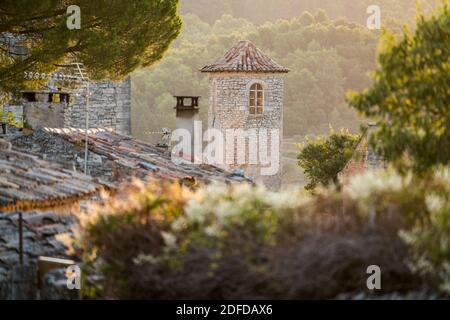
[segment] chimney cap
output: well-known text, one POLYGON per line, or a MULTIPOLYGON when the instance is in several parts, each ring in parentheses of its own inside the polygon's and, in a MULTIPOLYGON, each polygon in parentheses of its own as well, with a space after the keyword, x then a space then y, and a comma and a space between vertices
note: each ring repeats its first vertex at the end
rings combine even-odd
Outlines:
POLYGON ((175 109, 180 110, 197 110, 198 108, 198 101, 200 97, 201 96, 174 96, 177 100, 177 104, 175 107, 175 109), (189 99, 190 100, 190 104, 185 104, 185 99, 189 99))
POLYGON ((199 98, 202 96, 198 96, 182 95, 174 95, 175 98, 199 98))

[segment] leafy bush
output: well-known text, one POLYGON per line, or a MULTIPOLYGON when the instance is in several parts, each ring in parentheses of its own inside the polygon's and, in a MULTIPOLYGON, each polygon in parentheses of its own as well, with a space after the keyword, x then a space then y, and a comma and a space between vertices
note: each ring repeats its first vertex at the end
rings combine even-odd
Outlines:
POLYGON ((0 111, 0 122, 6 123, 6 124, 20 128, 23 128, 23 123, 18 122, 17 123, 14 115, 12 112, 8 112, 0 111))
POLYGON ((411 175, 401 176, 392 171, 377 173, 370 172, 355 178, 341 191, 321 189, 313 196, 295 189, 276 192, 245 184, 230 186, 214 184, 193 191, 175 184, 152 185, 146 186, 136 181, 118 197, 92 209, 89 214, 82 215, 76 233, 76 242, 71 246, 83 256, 86 273, 101 275, 97 284, 98 294, 103 297, 141 299, 156 299, 333 298, 343 293, 353 294, 366 291, 370 294, 427 290, 447 289, 449 272, 448 239, 449 235, 448 218, 450 180, 445 170, 434 176, 418 179, 411 175), (382 291, 368 292, 366 268, 374 264, 380 266, 382 273, 382 291))
POLYGON ((140 281, 136 276, 136 266, 134 261, 138 256, 147 255, 161 256, 166 245, 163 231, 169 231, 173 220, 183 213, 183 207, 186 195, 190 191, 175 184, 171 185, 167 184, 146 186, 138 180, 134 180, 124 193, 126 200, 119 196, 115 197, 104 196, 104 200, 107 205, 96 204, 91 207, 89 214, 80 213, 78 217, 78 226, 74 231, 75 240, 64 236, 60 239, 70 245, 70 253, 81 256, 86 269, 86 274, 99 274, 105 277, 106 281, 102 282, 100 287, 91 286, 84 294, 95 295, 100 291, 109 296, 123 296, 127 297, 133 294, 134 281, 140 281))
POLYGON ((434 277, 440 283, 440 289, 448 294, 450 293, 450 170, 448 169, 439 169, 434 175, 434 179, 430 182, 427 191, 424 195, 424 201, 429 214, 426 220, 416 224, 412 230, 404 232, 401 234, 405 241, 410 245, 412 253, 412 269, 421 274, 434 277))
POLYGON ((299 166, 302 167, 308 179, 307 190, 312 190, 320 185, 325 186, 331 184, 338 185, 338 174, 345 166, 348 161, 351 157, 361 137, 351 133, 343 129, 337 133, 330 129, 329 136, 325 137, 320 136, 314 139, 308 139, 302 144, 298 145, 300 152, 297 157, 299 166))

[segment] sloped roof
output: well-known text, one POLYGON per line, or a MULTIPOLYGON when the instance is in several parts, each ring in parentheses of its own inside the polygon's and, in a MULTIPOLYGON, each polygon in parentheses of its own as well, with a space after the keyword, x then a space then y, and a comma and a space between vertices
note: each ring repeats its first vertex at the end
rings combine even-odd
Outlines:
POLYGON ((252 43, 249 41, 241 40, 234 46, 219 60, 216 63, 202 67, 201 72, 255 72, 284 73, 290 72, 288 68, 283 67, 266 55, 252 43))
MULTIPOLYGON (((171 158, 171 153, 164 148, 160 148, 148 143, 104 129, 88 129, 89 143, 89 150, 114 163, 115 169, 123 168, 129 171, 128 177, 134 176, 140 178, 145 178, 149 176, 159 179, 175 181, 197 182, 208 183, 214 181, 219 181, 229 183, 245 181, 251 182, 251 180, 238 174, 226 171, 215 166, 205 164, 197 165, 186 163, 175 163, 171 158)), ((76 146, 84 144, 85 134, 83 129, 67 128, 62 129, 54 128, 44 128, 43 130, 54 135, 62 137, 76 146)), ((104 162, 102 167, 106 167, 104 162)))
POLYGON ((96 193, 105 186, 93 178, 72 170, 66 169, 60 165, 43 160, 40 156, 22 152, 13 148, 4 140, 0 140, 0 212, 18 210, 31 210, 39 208, 44 208, 64 206, 88 197, 96 193))

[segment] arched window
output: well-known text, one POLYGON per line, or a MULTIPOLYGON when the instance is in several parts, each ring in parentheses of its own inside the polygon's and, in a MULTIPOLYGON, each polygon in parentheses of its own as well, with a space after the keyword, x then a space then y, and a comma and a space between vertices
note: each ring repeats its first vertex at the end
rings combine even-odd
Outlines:
POLYGON ((263 88, 261 84, 259 83, 255 83, 250 86, 249 106, 249 113, 252 114, 262 114, 263 112, 263 88))

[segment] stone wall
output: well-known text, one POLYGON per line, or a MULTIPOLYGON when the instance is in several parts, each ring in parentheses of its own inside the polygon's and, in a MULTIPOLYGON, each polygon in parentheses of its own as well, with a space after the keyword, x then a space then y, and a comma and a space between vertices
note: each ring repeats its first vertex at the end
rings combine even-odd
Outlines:
MULTIPOLYGON (((280 151, 282 135, 282 128, 284 79, 280 74, 268 73, 210 73, 210 90, 208 116, 208 127, 219 129, 225 136, 226 129, 235 128, 241 128, 245 130, 252 129, 266 129, 270 132, 271 129, 279 129, 278 167, 279 167, 278 173, 270 176, 261 176, 260 171, 262 165, 237 165, 225 166, 226 169, 242 168, 247 176, 260 180, 267 186, 274 189, 280 188, 281 183, 281 176, 280 151), (255 83, 260 83, 264 90, 263 115, 254 115, 249 113, 249 102, 250 86, 255 83)), ((245 144, 238 144, 235 148, 235 153, 244 148, 248 150, 248 142, 245 144)), ((267 147, 270 149, 270 142, 259 141, 258 148, 267 147), (263 143, 269 143, 264 147, 263 143)))
MULTIPOLYGON (((73 92, 64 92, 55 90, 51 91, 30 91, 24 94, 23 102, 23 112, 25 124, 28 128, 36 129, 46 127, 54 128, 71 127, 84 129, 86 125, 86 87, 82 86, 81 88, 73 92), (65 95, 60 101, 56 102, 52 100, 52 96, 56 94, 65 95)), ((89 128, 109 128, 115 130, 118 134, 131 135, 131 91, 130 78, 128 78, 121 82, 113 82, 109 81, 95 82, 90 82, 89 123, 89 128)), ((16 109, 22 106, 14 106, 16 109)))
MULTIPOLYGON (((131 87, 129 76, 126 80, 119 82, 104 81, 90 84, 89 123, 89 128, 111 128, 120 134, 131 135, 131 87)), ((69 106, 65 114, 65 120, 64 122, 66 127, 85 128, 85 110, 86 102, 85 97, 86 91, 85 87, 80 89, 75 97, 75 102, 69 106)))

